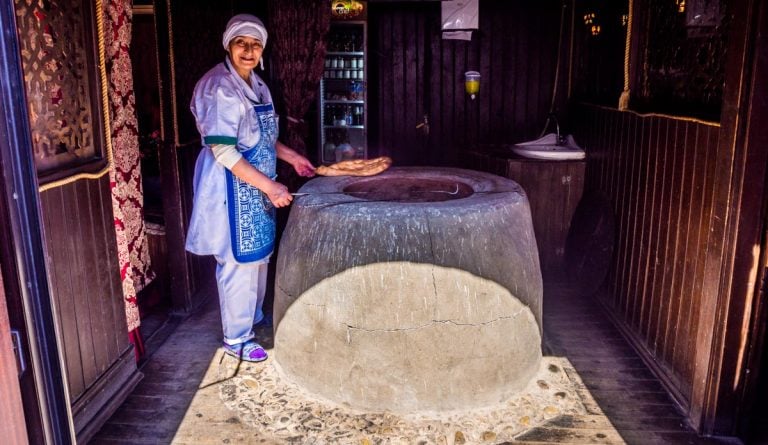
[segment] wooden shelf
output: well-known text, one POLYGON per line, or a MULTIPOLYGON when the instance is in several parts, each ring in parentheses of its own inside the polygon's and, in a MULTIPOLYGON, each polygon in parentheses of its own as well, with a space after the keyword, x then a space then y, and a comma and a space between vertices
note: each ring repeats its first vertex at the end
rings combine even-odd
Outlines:
POLYGON ((326 52, 326 57, 329 56, 364 56, 366 52, 362 51, 341 52, 335 51, 328 51, 330 52, 326 52))
POLYGON ((325 100, 324 103, 327 104, 365 104, 365 100, 347 100, 337 99, 335 100, 325 100))

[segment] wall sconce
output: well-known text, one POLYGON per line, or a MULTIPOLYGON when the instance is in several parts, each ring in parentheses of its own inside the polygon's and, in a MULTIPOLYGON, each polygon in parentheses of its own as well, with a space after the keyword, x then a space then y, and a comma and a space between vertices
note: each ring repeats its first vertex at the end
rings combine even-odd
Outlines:
POLYGON ((686 1, 684 0, 676 0, 675 2, 679 13, 684 13, 686 8, 686 1))
POLYGON ((598 22, 596 12, 587 12, 583 17, 584 23, 589 33, 593 36, 599 35, 601 31, 601 27, 598 22))
POLYGON ((469 71, 465 73, 465 89, 466 93, 470 95, 471 99, 475 99, 476 95, 479 91, 480 85, 480 80, 481 76, 479 72, 475 71, 469 71))

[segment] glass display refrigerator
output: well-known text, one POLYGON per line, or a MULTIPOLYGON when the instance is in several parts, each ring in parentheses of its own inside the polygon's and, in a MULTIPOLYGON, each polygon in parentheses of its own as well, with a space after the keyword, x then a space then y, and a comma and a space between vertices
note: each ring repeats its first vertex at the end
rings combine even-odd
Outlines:
POLYGON ((319 158, 321 164, 330 164, 343 160, 367 158, 368 145, 367 141, 366 26, 365 21, 333 21, 329 32, 327 53, 324 62, 324 72, 318 97, 319 113, 319 158))

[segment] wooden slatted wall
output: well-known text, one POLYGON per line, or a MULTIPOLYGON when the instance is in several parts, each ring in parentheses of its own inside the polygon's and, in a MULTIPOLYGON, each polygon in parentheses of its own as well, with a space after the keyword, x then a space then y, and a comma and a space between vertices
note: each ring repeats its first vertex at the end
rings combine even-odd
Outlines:
MULTIPOLYGON (((391 155, 398 165, 439 164, 461 164, 463 150, 482 144, 514 143, 536 138, 542 130, 550 107, 555 77, 561 9, 559 2, 547 0, 539 2, 483 2, 479 11, 479 30, 473 32, 471 42, 441 39, 439 2, 384 4, 371 4, 369 15, 369 73, 371 134, 369 138, 373 154, 391 155), (464 73, 471 70, 479 71, 482 75, 480 92, 474 101, 464 92, 464 73), (415 128, 426 113, 429 117, 430 131, 427 137, 415 128)), ((561 71, 557 109, 562 110, 566 75, 561 71)), ((567 52, 563 51, 562 67, 567 67, 567 52)))
POLYGON ((617 232, 614 258, 607 282, 608 293, 601 295, 603 302, 638 346, 655 361, 683 403, 690 402, 694 376, 695 352, 700 302, 702 298, 706 259, 708 255, 708 238, 713 222, 712 210, 718 166, 715 162, 720 127, 664 117, 645 117, 605 108, 582 106, 577 111, 576 138, 588 151, 586 190, 601 190, 611 201, 615 212, 617 232))
POLYGON ((108 177, 104 176, 98 180, 82 180, 40 193, 51 289, 55 301, 71 400, 74 404, 131 347, 128 339, 114 228, 112 224, 112 206, 108 177))

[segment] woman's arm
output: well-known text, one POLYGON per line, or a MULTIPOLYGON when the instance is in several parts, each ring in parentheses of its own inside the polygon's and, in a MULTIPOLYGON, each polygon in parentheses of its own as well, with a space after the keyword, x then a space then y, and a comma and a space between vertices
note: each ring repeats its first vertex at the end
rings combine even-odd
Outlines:
POLYGON ((299 176, 310 177, 315 175, 315 167, 303 156, 279 141, 276 141, 276 153, 278 158, 283 160, 291 165, 299 176))

